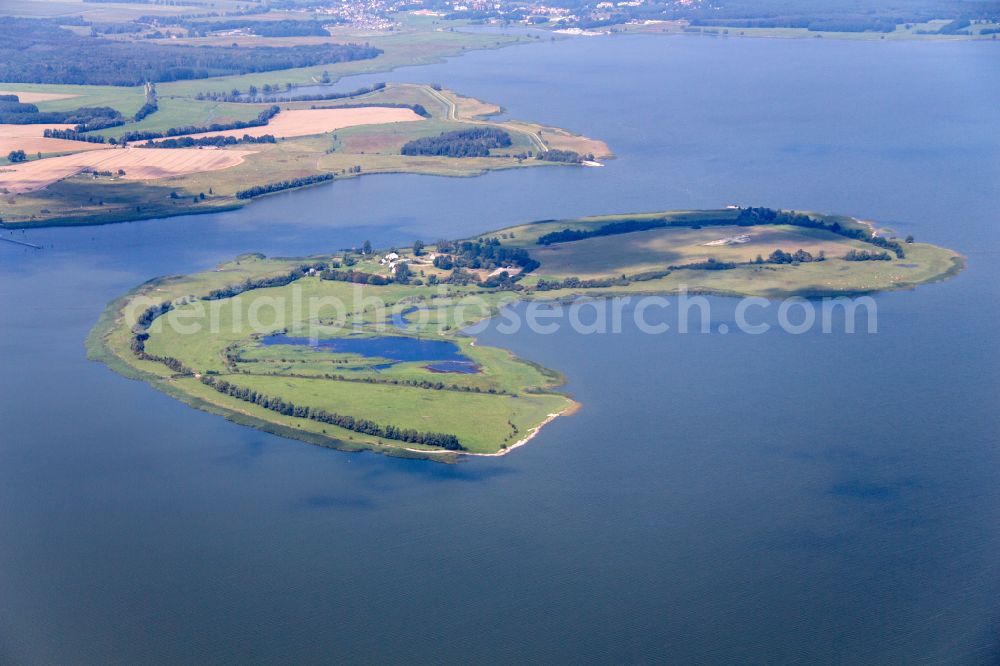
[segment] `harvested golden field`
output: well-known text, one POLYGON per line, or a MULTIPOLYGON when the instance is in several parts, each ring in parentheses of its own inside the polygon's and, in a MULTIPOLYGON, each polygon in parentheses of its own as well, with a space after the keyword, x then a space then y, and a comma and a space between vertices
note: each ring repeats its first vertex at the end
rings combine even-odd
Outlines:
POLYGON ((256 151, 207 149, 163 149, 118 148, 104 151, 93 151, 29 162, 0 168, 0 189, 16 194, 42 189, 53 183, 85 170, 109 171, 116 175, 119 169, 125 172, 121 177, 130 180, 149 180, 224 169, 240 164, 246 156, 256 151))
POLYGON ((12 91, 0 90, 0 95, 17 95, 21 103, 32 103, 59 100, 72 98, 79 96, 74 94, 49 93, 12 91))
POLYGON ((217 136, 232 136, 237 138, 247 135, 257 137, 270 134, 278 138, 305 136, 324 133, 355 126, 418 121, 424 119, 409 108, 376 107, 322 109, 284 110, 272 118, 268 125, 242 129, 200 133, 188 136, 206 137, 217 136))
POLYGON ((23 150, 30 155, 40 152, 44 154, 53 153, 95 150, 110 147, 106 145, 61 139, 43 138, 44 129, 71 129, 75 126, 71 124, 26 125, 0 124, 0 155, 4 155, 14 150, 23 150))

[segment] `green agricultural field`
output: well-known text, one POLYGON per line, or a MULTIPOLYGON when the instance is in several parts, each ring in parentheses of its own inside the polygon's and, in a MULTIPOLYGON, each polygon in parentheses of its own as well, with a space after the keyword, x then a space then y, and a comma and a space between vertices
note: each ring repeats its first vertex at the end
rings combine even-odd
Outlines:
POLYGON ((503 349, 478 345, 461 331, 519 300, 545 300, 686 291, 772 297, 845 295, 911 287, 951 276, 963 267, 961 256, 937 246, 895 239, 853 218, 752 209, 639 214, 541 222, 508 228, 472 239, 425 246, 419 255, 406 248, 364 254, 356 250, 304 258, 274 259, 247 254, 205 273, 160 279, 146 284, 110 304, 87 340, 90 355, 125 375, 141 379, 194 406, 267 431, 330 447, 451 460, 462 454, 502 454, 528 441, 547 421, 576 407, 569 397, 555 392, 562 379, 557 373, 515 357, 503 349), (892 250, 885 260, 848 261, 849 252, 879 252, 892 250), (589 237, 548 243, 548 234, 571 229, 589 237), (775 250, 798 253, 794 262, 773 260, 775 250), (606 225, 655 225, 641 230, 606 225), (425 350, 414 356, 399 350, 416 348, 425 350), (726 266, 706 265, 709 258, 726 266))
POLYGON ((131 116, 145 103, 143 87, 95 86, 81 85, 11 83, 0 82, 0 91, 13 94, 24 93, 39 93, 55 95, 65 95, 65 98, 33 102, 42 111, 59 111, 70 110, 82 107, 91 107, 106 106, 114 108, 126 116, 131 116))
POLYGON ((248 121, 257 117, 268 105, 233 103, 194 100, 186 98, 177 98, 169 96, 158 96, 158 111, 149 115, 140 122, 130 122, 123 126, 108 128, 93 133, 110 137, 120 137, 124 132, 139 131, 162 131, 172 128, 192 126, 199 127, 217 123, 224 123, 232 121, 248 121))

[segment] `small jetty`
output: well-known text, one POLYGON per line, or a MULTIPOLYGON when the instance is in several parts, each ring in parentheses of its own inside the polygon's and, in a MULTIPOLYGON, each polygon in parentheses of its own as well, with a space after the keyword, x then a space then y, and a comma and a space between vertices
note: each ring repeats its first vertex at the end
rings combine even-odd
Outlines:
POLYGON ((19 245, 29 247, 38 250, 44 249, 42 246, 27 242, 7 237, 0 236, 0 240, 19 245))

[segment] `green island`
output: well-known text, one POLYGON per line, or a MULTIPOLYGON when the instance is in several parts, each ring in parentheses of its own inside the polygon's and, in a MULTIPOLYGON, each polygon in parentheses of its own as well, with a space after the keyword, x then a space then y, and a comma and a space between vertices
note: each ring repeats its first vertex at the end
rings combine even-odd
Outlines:
POLYGON ((859 295, 912 287, 952 276, 963 268, 963 257, 945 248, 895 237, 870 223, 848 217, 758 208, 731 207, 717 210, 665 212, 532 222, 456 241, 414 242, 412 247, 373 249, 368 241, 353 249, 302 258, 270 258, 250 253, 203 273, 152 280, 109 304, 87 340, 89 356, 126 376, 143 380, 192 406, 280 435, 342 450, 363 450, 449 462, 466 455, 501 455, 529 441, 550 419, 572 412, 578 404, 558 391, 562 376, 498 348, 479 345, 464 331, 519 301, 563 301, 580 296, 607 297, 685 292, 771 298, 859 295))

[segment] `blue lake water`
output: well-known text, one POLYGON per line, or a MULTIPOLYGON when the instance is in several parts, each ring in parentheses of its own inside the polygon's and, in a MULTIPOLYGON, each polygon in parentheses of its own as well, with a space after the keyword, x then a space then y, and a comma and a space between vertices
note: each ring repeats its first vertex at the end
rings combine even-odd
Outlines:
POLYGON ((457 360, 441 361, 429 364, 425 367, 435 373, 449 373, 474 374, 479 371, 478 367, 474 362, 457 360))
MULTIPOLYGON (((432 362, 431 369, 440 372, 459 372, 468 373, 476 371, 475 365, 462 353, 457 345, 452 342, 400 336, 352 337, 313 340, 306 338, 277 334, 261 338, 262 345, 286 345, 305 346, 340 353, 356 354, 370 358, 382 358, 397 362, 432 362)), ((379 370, 391 367, 394 363, 372 366, 379 370)))
MULTIPOLYGON (((374 175, 268 198, 238 212, 92 228, 0 233, 43 245, 45 250, 0 245, 0 663, 650 662, 671 663, 996 664, 1000 659, 1000 348, 992 337, 1000 316, 1000 66, 997 44, 619 37, 575 40, 474 53, 444 63, 342 82, 348 89, 375 81, 433 81, 504 105, 509 116, 559 125, 607 140, 619 156, 602 169, 553 168, 503 172, 472 179, 374 175), (464 236, 526 220, 620 211, 717 206, 732 202, 847 213, 891 224, 902 234, 955 247, 968 257, 968 269, 953 281, 878 297, 878 334, 646 335, 629 324, 617 335, 484 331, 478 338, 562 372, 582 410, 554 422, 512 455, 451 466, 321 449, 232 424, 86 360, 82 341, 106 302, 154 276, 201 270, 249 250, 284 256, 315 254, 370 240, 380 247, 464 236)), ((733 301, 711 298, 716 323, 732 322, 733 301)))

